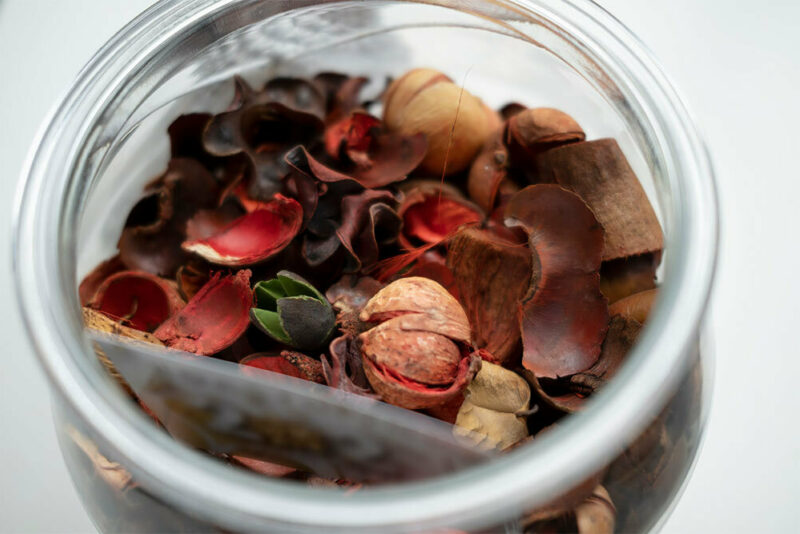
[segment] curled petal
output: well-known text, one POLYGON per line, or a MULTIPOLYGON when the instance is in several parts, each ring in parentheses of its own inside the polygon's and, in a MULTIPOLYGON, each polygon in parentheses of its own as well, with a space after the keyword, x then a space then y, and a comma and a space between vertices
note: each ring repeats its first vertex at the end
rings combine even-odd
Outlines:
POLYGON ((102 284, 104 280, 113 274, 126 269, 118 255, 116 255, 99 264, 99 265, 84 277, 79 286, 79 299, 82 306, 86 306, 92 299, 97 291, 98 287, 102 284))
POLYGON ((241 270, 235 274, 222 277, 220 273, 216 273, 209 281, 187 304, 182 310, 163 323, 154 333, 156 337, 170 347, 177 349, 204 355, 214 354, 231 345, 244 333, 249 324, 249 312, 254 302, 249 282, 251 274, 250 270, 241 270))
POLYGON ((125 325, 140 331, 150 332, 182 308, 185 303, 179 294, 174 283, 149 273, 138 271, 122 271, 109 276, 98 288, 88 306, 125 325))
POLYGON ((297 201, 276 194, 273 201, 264 204, 262 208, 242 216, 235 220, 219 232, 204 239, 184 242, 182 246, 187 251, 198 255, 210 262, 218 265, 235 266, 244 266, 258 263, 265 260, 284 249, 299 231, 302 221, 302 209, 297 201))
POLYGON ((608 325, 608 304, 599 289, 599 271, 603 246, 603 230, 591 211, 578 196, 556 185, 543 184, 527 187, 511 198, 506 208, 507 226, 521 226, 529 235, 529 245, 533 253, 534 268, 541 276, 532 278, 530 291, 521 302, 521 328, 523 344, 523 365, 539 377, 555 378, 572 374, 588 369, 598 358, 608 325))
POLYGON ((330 362, 324 354, 321 359, 325 380, 328 386, 355 394, 372 398, 377 398, 370 387, 363 370, 360 352, 357 346, 357 341, 346 334, 335 339, 330 343, 330 362))

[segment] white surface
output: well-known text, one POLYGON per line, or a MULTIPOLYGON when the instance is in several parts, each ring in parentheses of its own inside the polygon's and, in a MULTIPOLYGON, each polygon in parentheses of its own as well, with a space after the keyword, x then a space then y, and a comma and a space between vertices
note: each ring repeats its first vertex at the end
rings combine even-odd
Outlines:
MULTIPOLYGON (((694 112, 715 160, 724 220, 720 266, 712 323, 717 355, 714 405, 704 449, 687 490, 664 529, 666 533, 738 532, 797 532, 795 503, 800 494, 800 433, 797 429, 799 400, 796 377, 800 375, 800 347, 793 336, 800 311, 798 212, 800 189, 797 154, 800 149, 800 32, 800 2, 793 0, 742 3, 725 0, 602 0, 602 4, 633 29, 656 54, 694 112)), ((92 53, 123 24, 150 3, 146 0, 0 0, 0 259, 0 319, 0 342, 4 348, 0 380, 0 532, 91 532, 93 528, 82 509, 62 463, 53 432, 45 382, 22 331, 10 285, 8 228, 11 203, 22 161, 41 119, 92 53)))

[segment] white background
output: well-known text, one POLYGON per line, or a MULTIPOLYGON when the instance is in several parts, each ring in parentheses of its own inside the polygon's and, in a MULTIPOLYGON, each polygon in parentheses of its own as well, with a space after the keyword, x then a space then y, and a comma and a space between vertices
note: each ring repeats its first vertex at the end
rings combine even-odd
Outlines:
MULTIPOLYGON (((800 497, 800 386, 800 345, 797 338, 800 313, 800 285, 796 277, 800 262, 800 103, 800 0, 737 2, 729 0, 601 0, 602 4, 632 29, 657 56, 695 114, 716 165, 723 219, 721 258, 711 319, 717 359, 714 401, 705 445, 691 481, 663 531, 669 533, 722 532, 798 532, 797 502, 800 497)), ((0 0, 0 296, 0 492, 0 532, 89 532, 93 530, 69 480, 55 441, 45 381, 22 331, 11 288, 8 225, 20 167, 40 121, 91 54, 119 28, 149 4, 149 0, 0 0)))

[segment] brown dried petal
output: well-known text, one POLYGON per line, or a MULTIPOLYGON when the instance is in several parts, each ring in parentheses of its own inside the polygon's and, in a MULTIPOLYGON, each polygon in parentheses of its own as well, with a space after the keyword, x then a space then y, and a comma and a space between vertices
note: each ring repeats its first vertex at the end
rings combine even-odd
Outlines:
POLYGON ((540 154, 536 161, 539 181, 556 183, 578 194, 592 210, 605 231, 604 261, 659 251, 663 249, 663 236, 660 224, 643 188, 614 138, 566 145, 540 154))
POLYGON ((516 311, 531 284, 532 265, 530 252, 527 248, 500 241, 488 232, 474 228, 463 228, 449 241, 447 258, 448 266, 453 272, 461 302, 472 326, 472 341, 479 348, 487 349, 499 362, 507 363, 517 352, 520 342, 520 321, 516 311))
POLYGON ((396 241, 401 224, 401 220, 393 208, 394 197, 390 192, 367 190, 358 195, 347 196, 342 199, 342 209, 341 224, 336 231, 336 235, 349 254, 345 267, 345 272, 356 272, 369 269, 374 266, 379 258, 379 247, 396 241))
POLYGON ((511 198, 506 209, 507 225, 522 227, 529 235, 529 244, 534 256, 534 264, 539 266, 541 278, 531 280, 531 290, 521 303, 521 328, 523 343, 523 365, 534 372, 537 377, 556 377, 569 375, 589 368, 598 358, 608 325, 608 308, 606 300, 599 291, 599 271, 603 241, 603 230, 591 211, 578 196, 556 185, 536 185, 527 187, 511 198))
POLYGON ((355 313, 357 315, 366 304, 378 291, 384 287, 384 284, 368 276, 345 275, 337 282, 330 287, 325 294, 326 298, 337 312, 355 313))
POLYGON ((360 91, 369 80, 364 77, 350 77, 343 74, 332 72, 323 72, 316 75, 312 81, 325 97, 326 105, 326 123, 330 124, 345 117, 352 111, 360 107, 359 100, 360 91))

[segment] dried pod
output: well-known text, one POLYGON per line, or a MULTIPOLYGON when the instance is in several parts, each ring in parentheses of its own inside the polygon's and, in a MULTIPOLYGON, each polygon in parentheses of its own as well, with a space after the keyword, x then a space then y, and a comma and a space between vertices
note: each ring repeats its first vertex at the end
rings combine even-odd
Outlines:
POLYGON ((663 247, 663 236, 660 224, 643 188, 614 138, 569 144, 540 154, 536 160, 538 180, 542 182, 556 183, 578 194, 591 209, 605 230, 605 244, 602 257, 604 261, 660 251, 663 247))
POLYGON ((106 278, 96 291, 88 306, 100 312, 125 326, 150 333, 183 307, 185 303, 179 294, 175 283, 142 271, 120 271, 106 278))
POLYGON ((658 295, 658 289, 653 289, 644 291, 631 295, 612 304, 609 308, 610 315, 620 315, 634 320, 642 324, 646 322, 653 303, 658 295))
POLYGON ((603 486, 597 485, 589 495, 572 507, 568 507, 565 502, 559 502, 552 506, 530 513, 522 522, 525 533, 554 532, 573 532, 577 534, 614 534, 617 512, 608 492, 603 486))
POLYGON ((89 273, 84 277, 80 284, 78 289, 79 299, 82 306, 86 306, 93 298, 98 288, 106 278, 119 271, 125 270, 125 266, 117 254, 99 264, 89 273))
POLYGON ((521 328, 523 344, 523 365, 539 377, 558 378, 588 369, 598 358, 608 325, 608 304, 599 290, 599 271, 603 246, 603 229, 580 197, 556 185, 543 184, 526 187, 511 198, 506 208, 507 226, 521 226, 529 235, 529 245, 533 255, 534 272, 541 275, 532 277, 530 290, 521 303, 521 328))
POLYGON ((264 261, 284 249, 299 232, 302 222, 302 209, 299 202, 276 193, 273 200, 262 205, 262 207, 235 220, 218 233, 207 238, 191 241, 185 241, 182 245, 183 249, 197 255, 214 264, 237 267, 251 265, 264 261))
POLYGON ((155 336, 169 347, 203 355, 212 355, 233 344, 245 331, 249 323, 249 313, 253 299, 249 281, 252 273, 248 270, 240 270, 236 274, 222 277, 220 272, 215 274, 186 305, 183 309, 161 325, 155 332, 155 336))
POLYGON ((515 373, 500 366, 484 361, 480 370, 467 388, 464 401, 459 410, 454 429, 454 433, 472 438, 479 444, 493 448, 506 449, 528 436, 526 418, 518 414, 529 411, 530 389, 526 381, 515 373))
POLYGON ((403 222, 402 231, 398 237, 399 244, 409 250, 421 244, 440 243, 460 227, 481 222, 483 218, 480 208, 470 202, 453 186, 428 179, 405 183, 401 189, 404 194, 397 211, 403 222))
POLYGON ((425 157, 420 165, 420 169, 435 176, 460 172, 468 167, 492 131, 493 121, 482 101, 454 83, 442 73, 429 69, 414 69, 394 81, 387 90, 384 99, 384 120, 388 128, 404 135, 424 134, 427 138, 428 148, 425 157))
POLYGON ((524 171, 533 169, 534 165, 533 159, 537 154, 556 147, 585 140, 585 134, 579 124, 569 115, 559 110, 550 108, 532 108, 518 112, 508 119, 505 134, 505 143, 508 148, 511 164, 524 171))
POLYGON ((652 289, 656 287, 656 272, 660 259, 660 254, 653 254, 649 253, 640 255, 603 262, 600 272, 600 287, 601 291, 611 304, 630 295, 652 289))
POLYGON ((508 178, 508 151, 502 140, 501 131, 490 137, 471 165, 467 183, 469 197, 487 213, 493 211, 501 196, 508 196, 518 191, 518 187, 508 178))
POLYGON ((256 353, 243 358, 239 363, 243 372, 252 373, 251 369, 257 369, 269 371, 322 384, 324 380, 321 362, 304 354, 291 351, 284 351, 277 355, 266 353, 256 353))
POLYGON ((472 341, 478 348, 487 349, 501 364, 510 363, 511 358, 518 355, 520 340, 520 322, 516 310, 531 285, 532 264, 530 251, 525 247, 501 241, 488 232, 475 228, 463 228, 449 241, 447 263, 454 276, 460 299, 472 327, 472 341))
POLYGON ((254 288, 257 304, 249 313, 254 325, 277 341, 296 348, 312 350, 319 347, 328 341, 335 325, 335 318, 331 306, 320 292, 300 276, 288 271, 280 271, 277 277, 271 280, 259 282, 254 288))
POLYGON ((386 402, 410 409, 430 408, 448 401, 462 392, 480 366, 480 359, 468 352, 470 333, 467 318, 457 301, 439 284, 425 278, 411 277, 395 281, 377 293, 366 305, 359 316, 363 322, 378 324, 360 335, 362 360, 367 378, 374 389, 386 402))

